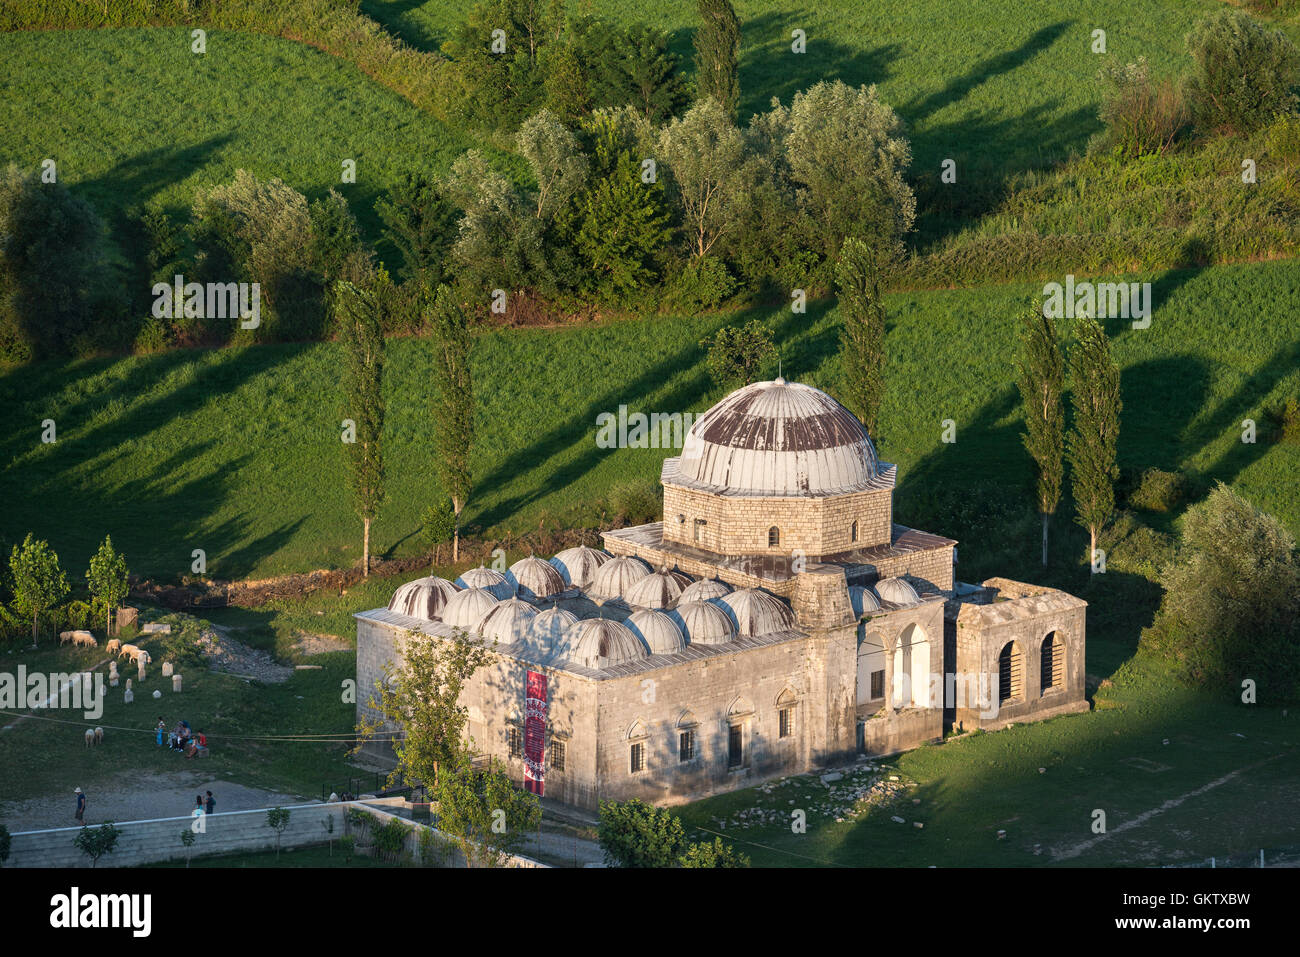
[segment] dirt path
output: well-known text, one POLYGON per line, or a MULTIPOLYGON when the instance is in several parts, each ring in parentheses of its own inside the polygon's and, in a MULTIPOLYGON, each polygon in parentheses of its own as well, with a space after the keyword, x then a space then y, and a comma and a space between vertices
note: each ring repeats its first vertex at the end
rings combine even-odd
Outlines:
MULTIPOLYGON (((109 820, 117 821, 140 820, 185 816, 193 810, 196 796, 212 790, 218 811, 233 811, 305 803, 309 802, 295 796, 227 782, 195 771, 178 771, 165 774, 121 774, 111 780, 108 785, 87 789, 86 823, 94 825, 109 820)), ((20 801, 7 801, 0 809, 0 819, 12 832, 58 827, 74 826, 75 796, 70 785, 67 791, 20 801)))

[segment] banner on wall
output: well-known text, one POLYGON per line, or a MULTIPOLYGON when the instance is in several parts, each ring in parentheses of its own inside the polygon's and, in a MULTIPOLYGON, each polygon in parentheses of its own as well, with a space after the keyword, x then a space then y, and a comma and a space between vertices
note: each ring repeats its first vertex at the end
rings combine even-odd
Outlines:
POLYGON ((540 796, 544 795, 544 768, 547 700, 547 676, 528 670, 526 682, 524 759, 525 769, 525 789, 540 796))

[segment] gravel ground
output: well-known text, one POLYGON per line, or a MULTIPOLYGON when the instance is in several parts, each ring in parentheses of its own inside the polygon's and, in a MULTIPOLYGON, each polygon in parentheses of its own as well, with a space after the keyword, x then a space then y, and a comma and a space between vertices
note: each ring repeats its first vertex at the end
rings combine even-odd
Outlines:
MULTIPOLYGON (((293 796, 231 783, 207 776, 200 772, 178 771, 166 774, 123 774, 113 779, 107 787, 87 789, 86 823, 94 825, 111 819, 115 822, 186 816, 193 810, 195 796, 213 791, 217 812, 231 811, 310 803, 293 796)), ((23 801, 8 801, 0 809, 0 819, 12 832, 50 828, 75 826, 75 782, 70 782, 66 791, 23 801)))
POLYGON ((294 673, 293 667, 278 664, 271 654, 248 646, 231 637, 225 629, 213 625, 213 630, 204 632, 198 639, 198 644, 207 658, 211 670, 252 678, 267 683, 277 683, 287 681, 294 673))

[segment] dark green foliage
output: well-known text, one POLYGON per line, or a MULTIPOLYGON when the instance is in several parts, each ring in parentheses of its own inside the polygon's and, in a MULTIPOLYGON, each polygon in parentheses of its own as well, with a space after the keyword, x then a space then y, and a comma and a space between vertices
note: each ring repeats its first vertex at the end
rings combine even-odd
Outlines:
POLYGON ((735 115, 739 99, 738 66, 741 35, 740 24, 730 0, 698 0, 699 25, 694 36, 697 96, 701 98, 712 97, 728 112, 735 115))
POLYGON ((870 436, 877 438, 879 427, 879 411, 885 395, 885 366, 886 316, 880 288, 880 270, 875 252, 861 240, 850 238, 844 242, 836 267, 840 311, 844 323, 840 338, 840 355, 844 376, 843 392, 849 408, 857 415, 870 436))
POLYGON ((1277 114, 1294 110, 1296 105, 1295 87, 1300 76, 1300 53, 1284 32, 1263 25, 1247 14, 1237 10, 1221 9, 1202 19, 1188 36, 1187 44, 1196 66, 1187 90, 1198 122, 1208 129, 1226 128, 1239 132, 1249 132, 1265 125, 1277 114))
POLYGON ((106 632, 111 632, 111 623, 114 612, 121 606, 129 594, 128 572, 124 557, 113 548, 110 535, 106 537, 91 560, 85 576, 97 610, 105 616, 106 632))
POLYGON ((267 810, 267 826, 276 832, 276 852, 278 857, 282 833, 290 822, 291 813, 289 809, 281 807, 277 807, 267 810))
POLYGON ((440 498, 421 513, 420 530, 426 543, 434 548, 436 562, 441 545, 451 540, 456 528, 456 516, 451 498, 440 498))
POLYGON ((1133 157, 1163 153, 1170 150, 1191 119, 1181 87, 1173 80, 1151 80, 1145 59, 1139 58, 1138 62, 1120 66, 1114 63, 1100 72, 1106 88, 1099 118, 1108 126, 1102 144, 1122 156, 1133 157))
POLYGON ((13 591, 13 607, 18 612, 30 616, 32 623, 32 639, 36 645, 39 615, 57 606, 67 595, 70 589, 65 572, 61 569, 57 555, 47 542, 36 539, 28 532, 21 546, 14 546, 9 561, 11 587, 13 591))
POLYGON ((703 256, 690 258, 674 276, 666 294, 666 304, 672 309, 692 312, 717 306, 729 298, 736 290, 736 282, 721 259, 714 256, 703 256))
POLYGON ((540 825, 541 811, 538 796, 515 787, 502 763, 493 759, 485 770, 474 768, 467 756, 439 775, 435 792, 437 803, 438 829, 455 839, 470 867, 503 867, 509 858, 540 825))
POLYGON ((7 861, 10 855, 11 849, 11 836, 7 826, 0 822, 0 865, 7 861))
POLYGON ((721 838, 715 837, 712 842, 699 842, 691 844, 687 851, 679 858, 679 865, 684 868, 746 868, 750 866, 750 858, 737 850, 732 845, 724 844, 721 838))
POLYGON ((679 819, 668 809, 655 807, 636 798, 625 802, 600 801, 599 842, 608 864, 621 867, 674 867, 689 848, 684 829, 679 819))
POLYGON ((1058 504, 1062 488, 1064 464, 1064 424, 1063 395, 1065 383, 1065 362, 1054 321, 1043 310, 1041 302, 1035 301, 1023 318, 1020 356, 1017 382, 1024 410, 1026 430, 1021 437, 1026 449, 1035 462, 1037 473, 1036 508, 1043 518, 1042 561, 1045 567, 1048 560, 1048 523, 1058 504))
POLYGON ((588 109, 630 105, 649 121, 659 123, 679 112, 687 102, 687 85, 680 71, 679 57, 669 49, 667 33, 643 23, 635 23, 623 28, 590 16, 574 23, 571 29, 575 54, 585 75, 585 102, 588 109))
POLYGON ((1186 495, 1187 485, 1185 476, 1179 472, 1171 472, 1149 467, 1142 473, 1136 487, 1131 490, 1128 496, 1128 502, 1132 507, 1162 513, 1171 512, 1180 505, 1186 495))
POLYGON ((753 382, 765 365, 779 357, 768 326, 762 320, 754 319, 742 326, 725 326, 711 336, 701 340, 700 345, 708 350, 706 363, 711 379, 720 386, 732 388, 753 382))
POLYGON ((357 510, 364 523, 363 573, 368 575, 370 527, 384 498, 384 467, 382 438, 385 409, 383 386, 385 344, 378 305, 372 293, 347 282, 339 282, 335 295, 338 327, 346 362, 342 377, 344 416, 353 422, 355 434, 343 443, 348 462, 351 485, 357 510))
POLYGON ((438 287, 430 312, 429 324, 434 343, 434 382, 433 417, 435 455, 440 483, 452 500, 456 521, 453 533, 453 561, 458 560, 459 517, 472 492, 472 475, 469 464, 475 436, 474 395, 470 369, 470 354, 473 343, 473 333, 462 305, 457 303, 450 289, 444 285, 438 287))
POLYGON ((91 859, 92 869, 96 866, 98 860, 106 854, 113 853, 116 847, 117 842, 122 832, 111 822, 106 822, 97 827, 93 828, 86 826, 82 827, 73 841, 75 847, 91 859))
POLYGON ((458 214, 436 181, 422 172, 410 172, 383 197, 376 201, 375 210, 384 225, 384 236, 400 253, 403 262, 396 272, 405 281, 415 281, 432 289, 446 280, 444 261, 454 239, 458 214))
POLYGON ((93 302, 102 267, 102 223, 89 204, 72 194, 60 183, 42 183, 40 173, 25 173, 12 164, 0 171, 0 363, 23 363, 33 359, 69 353, 91 324, 93 302))
POLYGON ((461 90, 458 107, 470 121, 501 129, 512 129, 544 103, 546 98, 545 52, 562 29, 562 6, 554 0, 484 0, 477 4, 443 47, 444 52, 454 61, 461 90), (504 43, 504 49, 494 52, 493 43, 504 43), (504 32, 494 40, 493 31, 504 32))
POLYGON ((370 262, 370 253, 363 247, 358 226, 343 196, 332 188, 325 197, 310 204, 309 213, 314 244, 313 257, 324 288, 332 293, 337 281, 365 282, 371 278, 373 271, 370 262))
POLYGON ((1300 560, 1293 537, 1278 520, 1262 512, 1221 483, 1206 500, 1187 511, 1177 555, 1161 577, 1166 592, 1155 622, 1142 636, 1142 649, 1174 662, 1185 679, 1235 697, 1242 695, 1242 682, 1248 678, 1256 682, 1258 702, 1271 705, 1300 698, 1300 560))
POLYGON ((1116 452, 1122 406, 1119 369, 1111 355, 1109 340, 1101 326, 1093 318, 1081 318, 1077 341, 1070 354, 1070 380, 1073 420, 1067 440, 1067 455, 1071 467, 1072 487, 1077 522, 1090 532, 1090 556, 1095 554, 1097 534, 1114 512, 1114 484, 1119 475, 1116 452))

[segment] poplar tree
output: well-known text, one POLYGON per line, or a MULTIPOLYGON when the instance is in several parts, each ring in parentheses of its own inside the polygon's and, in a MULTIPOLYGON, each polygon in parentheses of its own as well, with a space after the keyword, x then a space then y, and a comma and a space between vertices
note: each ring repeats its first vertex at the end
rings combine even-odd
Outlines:
POLYGON ((95 602, 106 613, 106 633, 112 635, 112 618, 114 611, 122 605, 129 592, 128 572, 124 557, 113 548, 110 536, 106 536, 95 555, 91 558, 86 576, 89 590, 95 602))
POLYGON ((368 577, 370 566, 370 539, 371 525, 384 498, 384 470, 381 438, 385 413, 385 402, 382 394, 385 346, 379 307, 372 293, 347 282, 340 282, 337 287, 336 306, 339 331, 344 347, 343 390, 346 416, 354 423, 355 433, 345 446, 356 507, 363 521, 363 575, 368 577))
POLYGON ((712 97, 731 115, 735 115, 739 101, 738 66, 740 43, 740 24, 730 0, 697 0, 701 23, 694 36, 695 51, 696 85, 700 100, 712 97))
POLYGON ((33 647, 36 647, 39 614, 55 606, 68 594, 70 587, 65 573, 59 566, 58 556, 45 541, 36 539, 28 532, 21 546, 15 546, 11 552, 10 565, 14 608, 33 617, 33 647))
POLYGON ((434 339, 434 380, 433 417, 435 428, 435 461, 443 488, 451 497, 454 513, 452 562, 459 561, 459 522, 461 513, 472 491, 472 477, 469 464, 474 438, 474 400, 469 359, 472 346, 472 329, 464 311, 446 285, 440 285, 434 298, 428 323, 434 339))
POLYGON ((859 417, 868 434, 875 440, 879 423, 879 414, 885 391, 885 336, 886 316, 880 291, 880 271, 876 255, 863 240, 850 237, 843 244, 836 268, 840 312, 843 320, 840 348, 845 383, 844 390, 849 406, 859 417))
POLYGON ((1023 444, 1037 465, 1037 507, 1042 519, 1042 565, 1047 567, 1049 522, 1058 505, 1063 484, 1064 428, 1063 398, 1065 375, 1065 361, 1053 320, 1044 313, 1038 301, 1025 313, 1022 322, 1018 385, 1023 402, 1026 430, 1022 435, 1023 444))
POLYGON ((1116 461, 1116 450, 1122 404, 1120 394, 1120 372, 1112 357, 1107 336, 1096 320, 1090 317, 1080 319, 1080 332, 1070 355, 1070 376, 1073 424, 1067 439, 1067 456, 1071 467, 1072 487, 1077 522, 1090 532, 1090 563, 1095 559, 1097 534, 1113 514, 1114 507, 1114 483, 1119 473, 1116 461))

